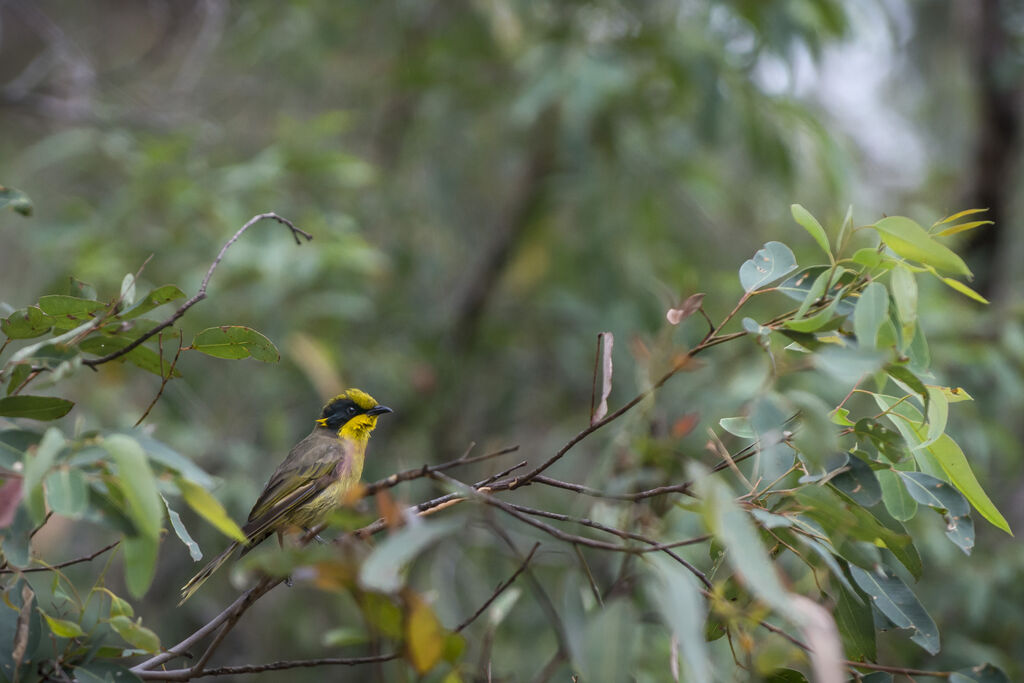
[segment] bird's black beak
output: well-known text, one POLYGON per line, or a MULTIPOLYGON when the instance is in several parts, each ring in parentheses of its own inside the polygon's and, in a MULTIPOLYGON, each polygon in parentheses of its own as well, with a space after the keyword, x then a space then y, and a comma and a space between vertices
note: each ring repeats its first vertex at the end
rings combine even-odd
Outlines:
POLYGON ((366 411, 366 415, 371 416, 376 416, 387 413, 391 413, 394 411, 392 409, 386 406, 382 405, 378 405, 366 411))

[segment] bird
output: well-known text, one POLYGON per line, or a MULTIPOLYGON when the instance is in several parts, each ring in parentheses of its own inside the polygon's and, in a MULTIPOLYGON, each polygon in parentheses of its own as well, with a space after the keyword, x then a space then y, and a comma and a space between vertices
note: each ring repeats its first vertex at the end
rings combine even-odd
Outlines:
MULTIPOLYGON (((289 528, 308 529, 321 523, 360 480, 368 441, 380 415, 393 412, 391 408, 380 404, 363 390, 351 388, 327 401, 315 423, 312 432, 293 447, 285 459, 272 474, 249 514, 247 522, 242 528, 247 540, 240 554, 244 555, 271 535, 277 532, 280 542, 282 533, 289 528)), ((181 605, 193 595, 213 573, 219 569, 243 543, 234 541, 181 588, 181 605)))

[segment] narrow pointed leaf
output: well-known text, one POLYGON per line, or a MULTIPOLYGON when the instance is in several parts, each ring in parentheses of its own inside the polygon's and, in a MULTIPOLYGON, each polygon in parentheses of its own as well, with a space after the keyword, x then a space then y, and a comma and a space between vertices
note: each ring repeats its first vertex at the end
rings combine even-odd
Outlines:
POLYGON ((212 496, 209 492, 197 484, 179 476, 175 481, 186 502, 190 507, 223 533, 234 540, 243 543, 247 543, 247 537, 234 520, 232 520, 218 500, 212 496))
POLYGON ((885 244, 899 256, 943 271, 962 275, 971 276, 971 272, 959 256, 936 240, 923 228, 911 219, 900 216, 891 216, 878 221, 874 226, 885 244))
POLYGON ((55 420, 67 414, 75 404, 71 401, 57 397, 23 395, 0 397, 0 416, 5 417, 32 419, 42 421, 55 420))
POLYGON ((806 230, 830 258, 832 257, 831 251, 829 247, 827 236, 822 226, 812 214, 799 204, 792 204, 790 208, 794 220, 806 230))

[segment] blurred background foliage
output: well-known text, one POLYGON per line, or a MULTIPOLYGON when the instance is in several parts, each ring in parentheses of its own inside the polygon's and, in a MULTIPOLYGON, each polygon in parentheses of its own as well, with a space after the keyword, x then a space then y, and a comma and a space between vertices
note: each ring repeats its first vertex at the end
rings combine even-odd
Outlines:
MULTIPOLYGON (((739 296, 734 270, 767 239, 781 239, 810 254, 816 247, 788 217, 788 204, 800 201, 834 230, 851 202, 858 222, 874 222, 886 208, 929 223, 960 207, 987 206, 996 223, 961 243, 990 307, 944 296, 942 308, 920 304, 939 378, 970 391, 978 402, 958 405, 950 427, 1013 528, 1024 528, 1020 411, 1024 400, 1019 173, 1024 17, 1015 2, 664 1, 254 2, 91 2, 7 0, 0 7, 0 181, 28 192, 37 207, 33 218, 0 213, 0 299, 17 309, 77 278, 109 295, 151 255, 139 288, 175 283, 191 295, 223 241, 254 214, 274 210, 316 236, 297 248, 285 230, 259 225, 229 252, 203 301, 181 322, 186 337, 212 324, 255 326, 279 345, 282 363, 266 367, 189 355, 147 422, 149 430, 223 480, 216 494, 240 520, 275 464, 303 433, 324 398, 349 384, 364 387, 397 412, 375 435, 365 478, 457 456, 473 440, 481 450, 519 443, 525 458, 543 458, 586 423, 596 334, 610 329, 617 337, 615 405, 642 388, 683 334, 666 325, 665 310, 696 290, 719 318, 739 296)), ((944 650, 936 660, 901 642, 898 661, 951 667, 988 659, 1022 676, 1024 547, 983 524, 970 559, 922 522, 928 569, 916 590, 943 630, 944 650)), ((577 482, 599 474, 641 481, 652 470, 682 479, 683 454, 698 454, 717 419, 736 413, 772 370, 753 342, 723 346, 700 370, 677 378, 618 434, 596 439, 559 471, 577 482), (682 439, 672 437, 672 425, 693 411, 694 395, 701 395, 699 423, 682 439)), ((299 587, 271 594, 256 610, 275 619, 246 619, 231 637, 229 662, 321 655, 324 638, 352 605, 310 602, 299 587)), ((129 427, 153 397, 160 380, 109 363, 75 395, 77 428, 129 427)), ((493 561, 493 540, 482 530, 479 549, 430 565, 448 624, 478 603, 516 563, 493 561)), ((155 586, 136 612, 162 610, 193 568, 182 545, 166 540, 155 586)), ((188 632, 235 594, 222 579, 183 609, 162 613, 163 633, 188 632)), ((494 642, 494 670, 508 673, 533 656, 536 623, 511 613, 507 626, 525 637, 494 642)), ((50 523, 42 547, 87 551, 96 541, 70 524, 50 523)), ((224 542, 214 530, 186 517, 208 553, 224 542)), ((434 490, 422 483, 396 492, 413 503, 434 490)), ((602 638, 615 631, 612 617, 586 627, 602 638)))

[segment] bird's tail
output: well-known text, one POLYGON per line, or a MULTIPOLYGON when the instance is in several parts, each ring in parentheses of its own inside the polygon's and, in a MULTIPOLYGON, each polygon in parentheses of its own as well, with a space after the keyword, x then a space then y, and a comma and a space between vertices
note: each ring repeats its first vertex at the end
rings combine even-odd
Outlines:
POLYGON ((218 570, 230 557, 240 544, 236 541, 227 547, 223 552, 213 559, 181 588, 181 599, 177 606, 181 605, 186 601, 202 586, 204 582, 218 570))

